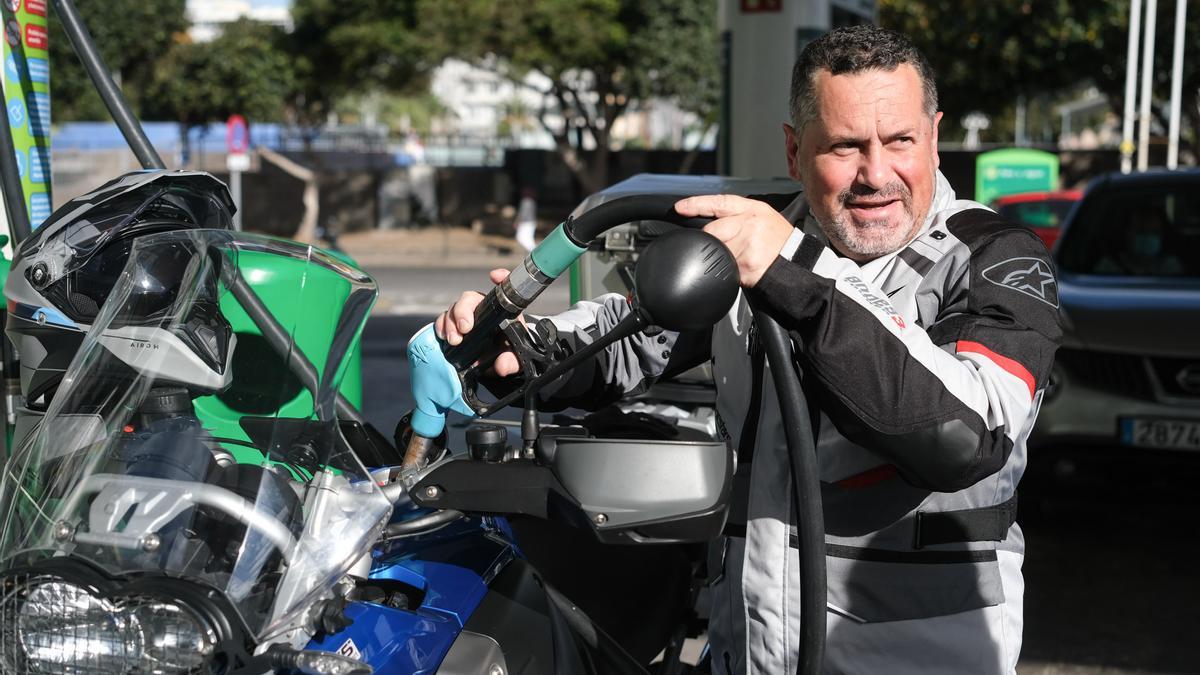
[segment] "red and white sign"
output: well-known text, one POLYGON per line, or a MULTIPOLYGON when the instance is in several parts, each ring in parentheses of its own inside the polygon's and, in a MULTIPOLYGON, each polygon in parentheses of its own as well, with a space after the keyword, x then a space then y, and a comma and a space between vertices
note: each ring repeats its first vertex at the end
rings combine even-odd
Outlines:
POLYGON ((227 119, 227 152, 231 154, 242 154, 247 152, 249 145, 249 136, 247 123, 243 116, 234 114, 227 119))
POLYGON ((777 13, 782 11, 782 0, 741 0, 740 7, 742 13, 777 13))
POLYGON ((47 49, 48 43, 48 36, 47 29, 43 26, 31 24, 27 24, 25 28, 25 43, 28 48, 43 50, 47 49))
POLYGON ((46 4, 45 0, 25 0, 25 8, 28 13, 40 16, 46 16, 46 4))

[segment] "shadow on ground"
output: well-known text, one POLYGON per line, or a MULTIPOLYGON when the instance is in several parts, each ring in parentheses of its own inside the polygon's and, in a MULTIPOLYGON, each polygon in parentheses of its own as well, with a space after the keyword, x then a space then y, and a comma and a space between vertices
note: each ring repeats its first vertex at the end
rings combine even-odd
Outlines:
POLYGON ((1025 633, 1021 673, 1032 675, 1134 672, 1157 673, 1199 673, 1200 661, 1200 578, 1196 564, 1200 553, 1200 456, 1102 452, 1094 449, 1040 451, 1021 486, 1021 520, 1027 539, 1025 633))

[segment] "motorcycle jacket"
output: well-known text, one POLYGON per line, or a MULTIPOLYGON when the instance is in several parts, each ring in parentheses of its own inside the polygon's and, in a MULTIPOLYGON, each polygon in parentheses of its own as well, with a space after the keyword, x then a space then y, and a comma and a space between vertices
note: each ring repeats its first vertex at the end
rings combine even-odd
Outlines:
MULTIPOLYGON (((781 210, 797 227, 781 254, 749 294, 790 333, 814 424, 825 519, 829 610, 857 622, 871 623, 942 616, 1005 603, 996 550, 1023 552, 1023 538, 1015 525, 1016 487, 1026 463, 1026 446, 1061 337, 1056 282, 1048 251, 1032 231, 1011 224, 976 202, 960 200, 939 172, 932 205, 920 231, 906 247, 861 265, 834 252, 799 195, 781 210)), ((791 478, 781 414, 743 295, 710 335, 639 334, 607 348, 594 363, 546 392, 550 405, 594 404, 643 390, 655 379, 711 357, 723 432, 738 451, 738 477, 725 546, 709 563, 714 589, 711 635, 715 661, 734 672, 793 673, 799 636, 799 584, 791 478)), ((553 319, 569 351, 614 326, 629 309, 624 298, 614 295, 578 305, 553 319)))

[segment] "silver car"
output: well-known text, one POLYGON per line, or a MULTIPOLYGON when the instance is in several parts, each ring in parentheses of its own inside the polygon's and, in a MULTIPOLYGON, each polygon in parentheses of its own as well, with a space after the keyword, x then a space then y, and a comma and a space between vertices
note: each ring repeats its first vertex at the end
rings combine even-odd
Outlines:
POLYGON ((1059 274, 1059 294, 1066 332, 1031 442, 1042 447, 1084 444, 1094 447, 1150 448, 1200 452, 1200 170, 1105 175, 1090 184, 1084 197, 1068 217, 1055 251, 1059 274))

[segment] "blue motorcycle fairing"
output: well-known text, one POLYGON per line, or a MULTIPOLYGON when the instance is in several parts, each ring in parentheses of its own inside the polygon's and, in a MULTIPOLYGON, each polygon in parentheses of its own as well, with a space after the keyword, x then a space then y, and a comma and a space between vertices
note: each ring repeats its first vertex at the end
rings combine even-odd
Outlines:
POLYGON ((420 611, 414 612, 394 609, 370 603, 356 602, 347 605, 345 613, 353 622, 346 630, 309 643, 307 648, 337 653, 361 660, 371 666, 375 674, 418 675, 435 672, 461 630, 461 626, 453 616, 434 611, 420 611))
POLYGON ((373 562, 369 577, 400 582, 424 592, 420 607, 413 610, 403 610, 365 602, 350 602, 345 613, 353 622, 346 630, 309 643, 307 648, 338 653, 360 659, 380 674, 415 675, 435 672, 464 625, 488 591, 488 586, 500 571, 519 554, 506 520, 496 517, 474 517, 462 519, 433 532, 384 543, 372 553, 373 562))

